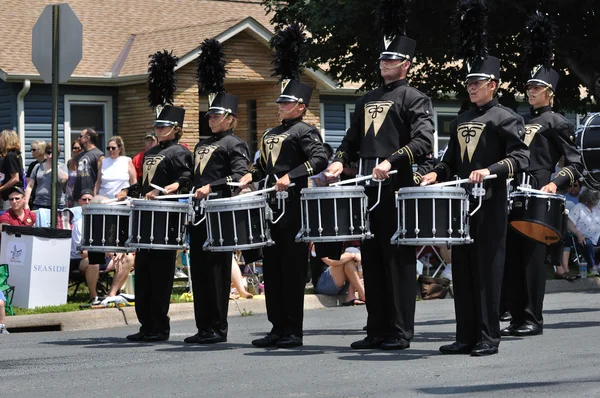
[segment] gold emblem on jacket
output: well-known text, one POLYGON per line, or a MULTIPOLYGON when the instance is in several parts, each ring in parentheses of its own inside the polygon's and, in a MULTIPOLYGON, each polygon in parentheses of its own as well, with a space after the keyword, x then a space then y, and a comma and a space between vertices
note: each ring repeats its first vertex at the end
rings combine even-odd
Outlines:
POLYGON ((276 163, 282 148, 283 143, 287 137, 291 134, 287 133, 276 135, 264 135, 262 139, 262 145, 261 156, 265 165, 267 165, 270 157, 271 163, 274 166, 276 163))
POLYGON ((149 155, 144 158, 143 175, 143 180, 144 184, 148 184, 152 182, 156 171, 157 166, 160 164, 165 157, 164 155, 149 155))
POLYGON ((215 150, 220 147, 217 145, 204 145, 197 148, 195 152, 195 166, 194 170, 202 175, 205 168, 208 162, 212 156, 215 150))
POLYGON ((524 143, 529 147, 536 134, 542 127, 542 125, 538 124, 529 124, 525 125, 525 134, 523 138, 524 143))
POLYGON ((461 153, 461 160, 464 161, 464 156, 465 152, 467 152, 469 164, 472 160, 472 157, 480 139, 483 132, 485 128, 485 123, 475 122, 460 123, 457 128, 457 136, 460 147, 461 153))
POLYGON ((392 101, 372 101, 374 102, 369 102, 364 105, 364 131, 365 137, 371 126, 373 126, 373 132, 376 137, 391 107, 395 103, 392 101))

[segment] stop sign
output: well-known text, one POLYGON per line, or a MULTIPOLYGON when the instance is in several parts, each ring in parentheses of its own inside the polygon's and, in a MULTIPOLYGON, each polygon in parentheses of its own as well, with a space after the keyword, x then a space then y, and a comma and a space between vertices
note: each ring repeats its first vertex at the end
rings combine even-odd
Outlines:
POLYGON ((46 6, 35 25, 32 32, 32 61, 45 83, 52 83, 52 58, 53 18, 53 6, 58 12, 58 55, 59 83, 66 83, 82 58, 82 34, 83 28, 81 23, 71 8, 68 4, 60 4, 55 6, 51 5, 46 6))

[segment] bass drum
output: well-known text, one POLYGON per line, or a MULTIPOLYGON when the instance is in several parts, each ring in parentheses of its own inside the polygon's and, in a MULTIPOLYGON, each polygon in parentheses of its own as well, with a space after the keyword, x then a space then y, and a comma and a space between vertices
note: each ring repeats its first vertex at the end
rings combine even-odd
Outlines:
POLYGON ((591 113, 584 121, 577 132, 577 147, 582 157, 584 182, 590 189, 600 190, 600 113, 591 113))

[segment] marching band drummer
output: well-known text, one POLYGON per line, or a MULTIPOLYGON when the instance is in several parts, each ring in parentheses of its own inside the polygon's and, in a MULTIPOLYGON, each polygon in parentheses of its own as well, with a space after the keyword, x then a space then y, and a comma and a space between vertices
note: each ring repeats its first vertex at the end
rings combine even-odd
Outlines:
MULTIPOLYGON (((163 187, 165 194, 186 193, 192 189, 192 153, 178 142, 183 133, 185 109, 170 105, 165 105, 154 123, 156 135, 159 143, 144 154, 142 181, 119 192, 116 196, 119 200, 123 200, 128 196, 136 198, 141 197, 150 200, 159 199, 162 192, 150 185, 163 187)), ((176 250, 163 250, 141 249, 136 254, 135 265, 136 281, 135 285, 136 313, 141 325, 139 332, 128 336, 129 341, 138 341, 155 342, 168 340, 170 332, 170 321, 168 314, 175 270, 176 250)), ((177 59, 165 51, 154 54, 151 64, 150 77, 154 76, 152 69, 160 68, 170 70, 171 77, 177 59)), ((159 106, 160 102, 171 104, 172 96, 156 101, 150 100, 151 107, 159 106)), ((175 92, 174 81, 164 81, 162 87, 172 86, 171 94, 175 92)), ((154 94, 155 82, 150 81, 150 98, 154 94)))
MULTIPOLYGON (((289 190, 285 205, 285 215, 271 227, 271 235, 275 241, 275 245, 263 249, 263 264, 267 312, 269 320, 273 325, 271 330, 266 336, 252 341, 253 346, 262 347, 294 348, 303 345, 303 314, 304 294, 307 272, 307 243, 295 242, 295 236, 301 228, 300 191, 307 186, 309 176, 318 174, 327 167, 328 161, 318 129, 302 121, 310 102, 312 87, 299 81, 298 54, 289 54, 290 49, 298 49, 302 43, 294 41, 294 37, 304 39, 304 34, 298 25, 292 25, 274 35, 270 45, 276 48, 278 58, 274 61, 276 73, 283 78, 283 90, 276 101, 279 105, 279 116, 282 121, 280 125, 265 132, 261 140, 259 160, 251 167, 251 172, 239 181, 245 184, 266 179, 266 187, 274 186, 277 192, 285 191, 292 182, 296 185, 289 190)), ((277 219, 281 213, 272 195, 270 205, 274 212, 273 218, 277 219)))
MULTIPOLYGON (((430 98, 408 85, 406 78, 413 59, 416 42, 404 35, 404 29, 398 26, 384 28, 383 51, 380 56, 380 73, 385 85, 368 93, 357 101, 356 108, 350 127, 337 151, 335 160, 327 170, 334 177, 338 176, 360 152, 360 168, 363 174, 373 174, 374 179, 389 179, 388 173, 393 167, 399 173, 383 183, 380 203, 370 214, 370 226, 375 237, 361 242, 367 313, 367 337, 351 344, 353 349, 376 349, 396 350, 409 348, 414 334, 414 320, 416 296, 416 249, 411 246, 395 246, 389 243, 396 229, 396 223, 389 220, 395 213, 395 192, 398 188, 414 186, 420 176, 413 174, 412 165, 420 159, 424 159, 432 150, 434 128, 432 104, 430 98)), ((372 183, 364 189, 369 199, 369 208, 378 200, 378 184, 372 183)), ((390 10, 395 13, 403 10, 390 10)))
MULTIPOLYGON (((225 64, 221 42, 213 39, 207 39, 202 43, 198 66, 199 86, 202 92, 210 92, 209 98, 208 121, 213 136, 199 142, 194 149, 194 173, 195 199, 202 199, 210 193, 216 193, 220 197, 232 197, 232 190, 226 183, 237 181, 248 172, 249 151, 245 142, 233 134, 237 121, 238 98, 224 91, 225 64)), ((184 339, 184 343, 212 344, 227 341, 228 325, 227 318, 231 277, 232 252, 212 252, 202 250, 207 237, 206 224, 202 223, 197 226, 192 226, 190 234, 190 255, 192 286, 194 290, 194 311, 198 333, 184 339)))
MULTIPOLYGON (((528 22, 527 30, 529 34, 525 41, 525 54, 531 64, 536 65, 530 78, 527 82, 528 101, 531 106, 530 113, 525 116, 525 133, 523 140, 530 148, 530 165, 527 169, 528 181, 532 188, 554 194, 557 190, 573 185, 579 177, 582 167, 581 158, 574 141, 574 125, 563 116, 552 111, 552 107, 559 78, 558 73, 550 67, 552 62, 551 51, 538 51, 539 47, 548 45, 552 38, 547 35, 552 31, 550 18, 540 14, 532 17, 528 22), (564 155, 564 166, 551 182, 550 178, 557 163, 564 155), (529 54, 545 54, 546 58, 536 59, 529 54), (546 33, 545 44, 540 39, 546 33)), ((508 309, 512 316, 511 324, 500 331, 503 336, 531 336, 543 333, 543 320, 542 313, 546 279, 545 259, 547 246, 532 239, 525 239, 510 227, 507 236, 507 255, 504 278, 505 290, 508 295, 508 309)))

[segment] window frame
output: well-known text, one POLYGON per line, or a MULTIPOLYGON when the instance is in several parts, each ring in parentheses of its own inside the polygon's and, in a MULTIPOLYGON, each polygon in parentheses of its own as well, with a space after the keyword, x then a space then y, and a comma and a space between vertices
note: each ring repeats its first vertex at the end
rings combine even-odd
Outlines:
MULTIPOLYGON (((104 109, 104 126, 105 126, 103 134, 106 139, 113 136, 113 96, 89 95, 64 95, 64 150, 65 162, 71 159, 71 149, 72 145, 71 136, 72 132, 71 123, 71 105, 102 105, 104 109)), ((103 148, 99 148, 104 152, 105 152, 103 148)))

